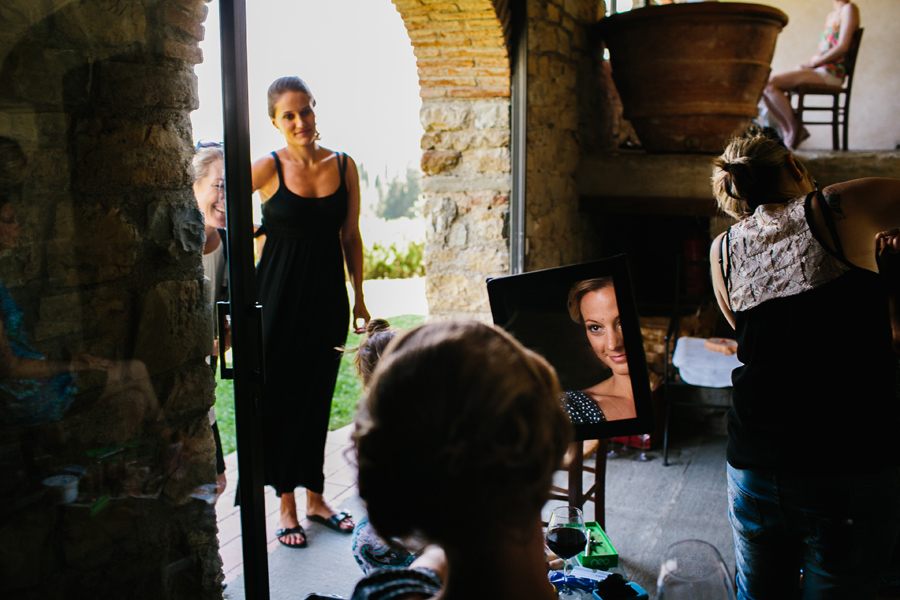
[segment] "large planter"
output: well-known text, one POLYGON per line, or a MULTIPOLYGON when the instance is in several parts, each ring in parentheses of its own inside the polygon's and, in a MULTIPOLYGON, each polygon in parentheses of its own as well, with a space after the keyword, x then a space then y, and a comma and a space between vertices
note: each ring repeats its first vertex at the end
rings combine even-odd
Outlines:
POLYGON ((613 77, 622 101, 625 118, 631 122, 643 145, 650 152, 720 153, 732 135, 741 134, 758 113, 758 102, 769 75, 777 37, 789 19, 782 11, 765 5, 724 2, 704 2, 645 7, 605 18, 599 22, 600 34, 609 50, 613 77))

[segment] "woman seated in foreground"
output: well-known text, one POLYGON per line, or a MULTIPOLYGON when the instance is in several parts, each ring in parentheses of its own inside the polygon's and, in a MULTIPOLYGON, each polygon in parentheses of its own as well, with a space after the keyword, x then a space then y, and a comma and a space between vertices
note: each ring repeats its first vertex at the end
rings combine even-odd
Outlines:
POLYGON ((570 424, 558 400, 561 393, 554 369, 545 361, 502 331, 476 322, 444 323, 421 325, 391 342, 376 371, 367 397, 360 406, 354 438, 359 468, 359 493, 366 504, 370 521, 385 540, 417 534, 444 549, 427 551, 408 568, 381 570, 363 579, 354 591, 353 600, 372 598, 391 600, 420 598, 518 600, 551 600, 558 596, 548 580, 540 511, 549 496, 552 474, 559 466, 570 439, 570 424))
MULTIPOLYGON (((423 548, 420 543, 412 545, 412 551, 408 540, 404 540, 405 544, 395 540, 388 541, 381 538, 373 528, 367 516, 354 528, 351 546, 354 558, 364 573, 368 574, 382 568, 408 567, 422 552, 423 548)), ((364 390, 368 390, 375 368, 390 342, 399 332, 391 327, 386 319, 374 318, 367 323, 365 336, 356 348, 345 348, 344 353, 354 353, 354 364, 364 390)))

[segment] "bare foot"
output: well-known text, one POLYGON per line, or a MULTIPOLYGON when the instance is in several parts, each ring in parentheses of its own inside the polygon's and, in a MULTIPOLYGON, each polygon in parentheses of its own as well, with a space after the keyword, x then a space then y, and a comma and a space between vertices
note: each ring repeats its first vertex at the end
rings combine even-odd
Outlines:
POLYGON ((224 492, 227 486, 227 481, 225 473, 220 473, 222 474, 217 474, 217 478, 216 483, 217 487, 216 492, 216 502, 224 492))
MULTIPOLYGON (((326 502, 322 494, 311 492, 307 489, 307 517, 319 517, 323 519, 328 519, 337 514, 326 502)), ((339 528, 343 531, 347 532, 352 531, 355 526, 352 517, 348 516, 339 522, 339 528)))
POLYGON ((785 140, 788 146, 791 150, 795 150, 801 144, 811 136, 807 128, 803 127, 802 124, 797 123, 787 134, 785 140))
POLYGON ((284 545, 291 547, 303 547, 306 543, 306 536, 298 520, 295 493, 291 492, 289 493, 283 493, 280 498, 280 518, 279 520, 281 536, 276 533, 280 542, 284 545))

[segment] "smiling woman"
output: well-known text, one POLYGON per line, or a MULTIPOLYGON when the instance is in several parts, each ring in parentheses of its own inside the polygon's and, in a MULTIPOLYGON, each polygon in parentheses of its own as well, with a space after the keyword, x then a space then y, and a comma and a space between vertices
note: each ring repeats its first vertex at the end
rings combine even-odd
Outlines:
POLYGON ((611 276, 578 281, 570 290, 568 305, 571 319, 583 325, 592 348, 598 359, 612 371, 612 376, 584 390, 567 392, 567 410, 573 423, 592 423, 636 418, 636 413, 632 386, 614 285, 611 276))
POLYGON ((200 210, 203 214, 207 239, 203 254, 205 255, 213 251, 219 244, 218 236, 213 235, 217 229, 223 229, 226 223, 225 218, 224 154, 221 144, 200 146, 193 160, 195 179, 193 189, 200 210))
MULTIPOLYGON (((204 246, 201 259, 207 284, 206 297, 211 309, 213 332, 217 331, 215 315, 217 302, 228 300, 228 287, 226 261, 225 240, 222 232, 226 225, 225 214, 224 156, 223 146, 217 143, 198 143, 197 150, 192 162, 195 178, 193 190, 199 209, 203 215, 206 240, 204 246)), ((226 485, 224 454, 215 410, 213 406, 208 412, 216 447, 217 488, 216 499, 224 492, 226 485)), ((209 362, 214 374, 217 370, 219 353, 218 336, 214 337, 209 362)), ((230 339, 226 331, 225 340, 230 339)))

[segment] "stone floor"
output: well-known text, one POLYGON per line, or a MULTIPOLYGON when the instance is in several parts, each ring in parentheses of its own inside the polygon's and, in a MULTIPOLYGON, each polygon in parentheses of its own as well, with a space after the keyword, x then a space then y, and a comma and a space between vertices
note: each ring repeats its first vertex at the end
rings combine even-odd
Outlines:
MULTIPOLYGON (((676 438, 670 450, 670 467, 663 466, 660 451, 647 451, 648 461, 640 461, 640 452, 632 449, 620 450, 619 456, 608 460, 606 488, 606 532, 620 554, 627 576, 647 590, 652 598, 656 597, 656 579, 661 558, 670 544, 683 539, 700 539, 710 542, 719 549, 729 570, 733 570, 733 553, 726 511, 724 437, 708 434, 676 438)), ((326 497, 336 507, 355 497, 355 471, 345 454, 349 442, 350 426, 329 434, 326 461, 326 497)), ((229 598, 242 597, 242 570, 239 517, 237 510, 230 506, 231 489, 218 505, 219 536, 226 583, 234 582, 229 598)), ((308 553, 315 553, 317 545, 312 539, 309 547, 300 551, 287 550, 291 576, 299 589, 304 578, 321 578, 321 573, 305 573, 315 562, 308 553)), ((277 499, 271 490, 266 491, 266 519, 269 552, 282 549, 273 535, 277 525, 277 499)), ((351 562, 351 568, 335 571, 334 576, 347 579, 342 589, 352 589, 352 583, 362 575, 351 562)), ((236 482, 236 456, 227 456, 229 487, 236 482)), ((593 503, 588 503, 585 508, 586 520, 595 518, 593 503)), ((299 512, 303 516, 303 494, 298 494, 299 512)), ((285 563, 284 555, 270 562, 285 563)), ((564 484, 565 474, 560 472, 559 476, 564 484)), ((547 512, 554 503, 548 503, 547 512)))

